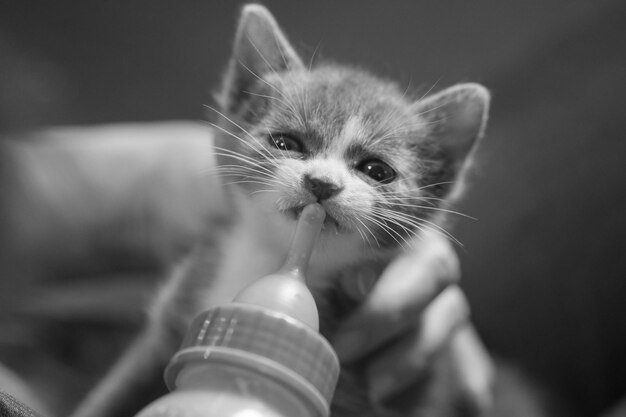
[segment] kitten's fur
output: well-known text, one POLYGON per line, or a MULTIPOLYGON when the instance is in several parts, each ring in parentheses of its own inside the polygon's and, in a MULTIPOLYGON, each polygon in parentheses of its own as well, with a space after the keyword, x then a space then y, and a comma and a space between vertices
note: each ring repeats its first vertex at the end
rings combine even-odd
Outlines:
MULTIPOLYGON (((293 232, 297 213, 306 204, 320 200, 330 216, 311 260, 308 279, 320 306, 323 332, 330 337, 337 321, 352 308, 335 289, 333 278, 347 267, 371 260, 384 264, 426 230, 442 232, 439 226, 444 208, 458 190, 470 154, 485 128, 490 94, 478 84, 458 85, 431 96, 411 99, 395 85, 360 70, 326 63, 309 69, 298 56, 265 8, 254 5, 244 7, 236 36, 233 53, 218 100, 215 149, 221 175, 236 213, 221 246, 222 260, 215 266, 216 248, 199 246, 173 273, 154 300, 150 322, 135 343, 75 414, 84 417, 131 415, 157 394, 163 365, 176 348, 189 320, 201 310, 228 301, 249 281, 276 270, 281 265, 293 232)), ((345 370, 333 406, 333 416, 384 415, 369 404, 362 381, 345 370)), ((418 415, 408 409, 406 415, 418 415)))

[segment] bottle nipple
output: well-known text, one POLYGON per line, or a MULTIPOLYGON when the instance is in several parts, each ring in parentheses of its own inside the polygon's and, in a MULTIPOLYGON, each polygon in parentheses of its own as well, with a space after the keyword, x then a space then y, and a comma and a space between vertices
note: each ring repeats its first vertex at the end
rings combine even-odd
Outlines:
POLYGON ((306 284, 305 276, 309 261, 326 215, 325 211, 321 205, 316 203, 305 206, 299 217, 293 239, 284 265, 278 272, 260 278, 240 291, 233 301, 238 302, 259 305, 285 314, 299 320, 315 330, 319 331, 319 318, 317 308, 313 297, 306 284))

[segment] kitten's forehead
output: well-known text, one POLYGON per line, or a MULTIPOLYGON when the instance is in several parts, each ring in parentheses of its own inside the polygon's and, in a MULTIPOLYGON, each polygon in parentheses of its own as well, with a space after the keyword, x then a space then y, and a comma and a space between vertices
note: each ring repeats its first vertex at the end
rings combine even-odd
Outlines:
POLYGON ((358 114, 349 115, 343 126, 339 136, 340 136, 341 141, 350 141, 356 138, 363 138, 367 137, 370 133, 365 125, 363 118, 358 114))
POLYGON ((309 140, 324 148, 341 146, 347 142, 369 144, 382 137, 400 136, 418 128, 418 116, 410 112, 411 104, 398 89, 395 84, 381 80, 361 71, 339 67, 323 67, 314 70, 284 74, 271 81, 280 89, 279 95, 284 105, 275 107, 274 122, 280 124, 289 124, 296 130, 306 132, 310 135, 309 140))

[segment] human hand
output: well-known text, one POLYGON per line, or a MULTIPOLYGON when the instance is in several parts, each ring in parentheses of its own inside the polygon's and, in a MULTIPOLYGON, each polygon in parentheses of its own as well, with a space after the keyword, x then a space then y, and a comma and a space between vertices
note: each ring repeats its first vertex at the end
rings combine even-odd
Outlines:
MULTIPOLYGON (((389 403, 402 394, 403 411, 414 409, 417 404, 406 404, 406 398, 419 403, 420 409, 437 407, 426 403, 422 391, 430 390, 429 385, 440 384, 444 372, 445 390, 451 398, 442 399, 444 403, 461 402, 479 412, 490 405, 493 364, 468 320, 469 308, 465 296, 457 285, 460 274, 458 258, 448 241, 438 234, 432 233, 425 236, 413 251, 401 255, 390 263, 378 278, 378 271, 366 266, 343 276, 340 282, 345 293, 352 299, 361 303, 357 310, 342 323, 333 338, 333 344, 343 364, 362 363, 368 381, 370 398, 378 404, 389 403), (447 362, 443 367, 433 365, 442 361, 447 362)), ((435 401, 442 401, 440 393, 435 401)))

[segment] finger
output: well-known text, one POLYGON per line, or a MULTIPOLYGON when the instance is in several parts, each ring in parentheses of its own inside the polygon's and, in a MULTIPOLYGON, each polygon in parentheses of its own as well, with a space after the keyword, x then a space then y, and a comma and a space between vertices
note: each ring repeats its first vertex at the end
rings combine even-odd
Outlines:
POLYGON ((456 380, 458 384, 465 401, 474 407, 478 415, 490 408, 493 402, 493 394, 492 390, 495 376, 495 367, 490 357, 475 331, 472 325, 465 325, 454 334, 450 344, 450 355, 452 371, 456 374, 456 380))
POLYGON ((459 273, 458 259, 449 243, 441 238, 429 239, 419 252, 413 252, 402 255, 394 260, 383 273, 362 305, 339 328, 333 339, 333 344, 338 355, 343 362, 355 361, 372 352, 416 323, 422 310, 447 286, 458 279, 459 273))
POLYGON ((469 313, 468 304, 461 290, 456 286, 451 286, 443 292, 425 309, 418 328, 378 355, 369 367, 367 372, 370 383, 370 394, 374 400, 382 401, 405 389, 417 380, 427 367, 434 355, 445 349, 455 331, 468 321, 469 313))

